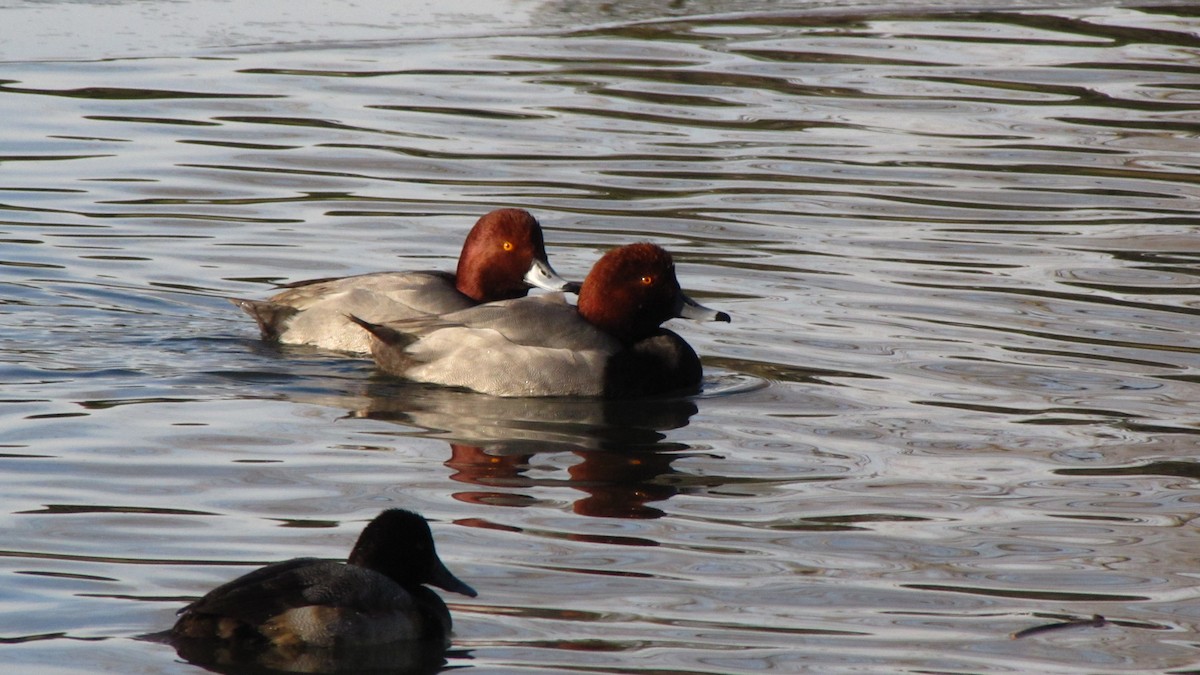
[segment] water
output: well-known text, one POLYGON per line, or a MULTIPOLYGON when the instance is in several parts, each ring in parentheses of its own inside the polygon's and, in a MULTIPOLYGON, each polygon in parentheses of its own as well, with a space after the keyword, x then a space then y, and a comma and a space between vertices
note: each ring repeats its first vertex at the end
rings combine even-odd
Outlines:
POLYGON ((430 518, 444 560, 480 597, 449 597, 457 625, 449 666, 483 672, 1137 672, 1198 669, 1195 555, 1198 319, 1200 23, 1187 3, 1145 7, 1074 3, 1004 12, 900 6, 856 9, 674 7, 670 16, 631 4, 618 15, 517 2, 500 24, 418 21, 390 40, 347 17, 324 42, 290 29, 271 41, 270 22, 221 39, 120 41, 125 51, 43 40, 28 57, 5 51, 0 139, 0 529, 0 662, 15 672, 201 672, 167 646, 137 638, 168 627, 185 601, 254 566, 298 555, 344 558, 365 521, 386 506, 414 507, 430 518), (691 295, 734 316, 733 324, 673 323, 706 360, 705 393, 655 405, 499 400, 387 382, 365 361, 259 343, 252 323, 222 297, 266 297, 277 282, 386 269, 450 268, 469 224, 496 206, 526 207, 542 220, 557 271, 578 279, 606 248, 644 238, 668 246, 691 295), (1012 640, 1014 631, 1098 615, 1108 621, 1012 640))

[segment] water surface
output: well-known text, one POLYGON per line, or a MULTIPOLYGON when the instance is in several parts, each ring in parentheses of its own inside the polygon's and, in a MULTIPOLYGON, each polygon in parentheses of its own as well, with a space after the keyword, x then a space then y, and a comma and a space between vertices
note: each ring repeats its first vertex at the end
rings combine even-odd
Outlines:
POLYGON ((503 31, 472 23, 472 39, 430 35, 194 44, 133 58, 8 58, 0 87, 0 373, 1 663, 37 672, 202 672, 167 646, 137 638, 168 627, 184 602, 257 565, 299 555, 344 558, 363 524, 384 507, 406 506, 430 517, 443 559, 480 597, 448 597, 457 622, 449 666, 484 672, 1142 672, 1199 668, 1195 574, 1197 346, 1200 177, 1200 24, 1190 7, 1070 3, 1053 9, 873 8, 737 12, 561 18, 561 6, 530 8, 503 31), (528 208, 542 220, 557 271, 578 279, 607 248, 650 239, 674 251, 688 293, 734 316, 733 324, 672 323, 706 361, 705 391, 697 397, 644 404, 505 400, 400 384, 376 376, 371 363, 313 350, 267 346, 225 296, 264 297, 283 281, 388 269, 449 268, 473 219, 499 205, 528 208), (1017 630, 1074 620, 1082 624, 1011 640, 1017 630))

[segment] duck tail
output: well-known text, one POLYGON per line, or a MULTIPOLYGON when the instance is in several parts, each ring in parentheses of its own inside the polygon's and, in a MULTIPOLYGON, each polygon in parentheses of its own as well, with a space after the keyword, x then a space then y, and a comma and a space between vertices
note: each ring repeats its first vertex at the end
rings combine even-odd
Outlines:
POLYGON ((282 333, 285 332, 289 323, 299 310, 290 306, 268 301, 244 299, 240 298, 226 298, 233 304, 238 307, 255 320, 259 327, 263 339, 269 341, 278 341, 282 333))
POLYGON ((401 331, 385 325, 369 322, 351 314, 347 314, 345 318, 366 330, 372 335, 371 346, 371 353, 378 367, 385 372, 395 375, 404 376, 407 369, 414 365, 415 361, 406 353, 405 348, 418 340, 419 336, 401 331))
POLYGON ((417 340, 418 336, 401 331, 386 325, 369 322, 352 314, 346 314, 347 319, 365 329, 381 343, 387 346, 402 349, 417 340))

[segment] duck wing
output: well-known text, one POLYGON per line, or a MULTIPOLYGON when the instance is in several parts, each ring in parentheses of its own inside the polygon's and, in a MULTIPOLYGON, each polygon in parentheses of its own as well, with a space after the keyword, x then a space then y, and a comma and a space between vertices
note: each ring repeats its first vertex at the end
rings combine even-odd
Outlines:
POLYGON ((286 285, 283 290, 270 298, 271 302, 304 310, 332 303, 344 303, 347 295, 358 293, 374 294, 412 310, 408 315, 372 317, 377 321, 391 320, 433 313, 444 313, 470 307, 475 303, 456 289, 454 274, 438 271, 412 271, 408 272, 382 272, 335 278, 301 281, 286 285))
POLYGON ((488 304, 442 316, 438 320, 406 325, 402 330, 414 331, 420 337, 403 345, 401 354, 383 354, 393 358, 391 369, 378 347, 374 353, 378 362, 389 371, 418 381, 462 387, 497 396, 594 396, 602 393, 603 374, 608 357, 621 350, 621 344, 580 317, 574 306, 567 304, 559 293, 488 304))
POLYGON ((217 587, 201 598, 180 610, 180 614, 199 614, 233 618, 251 625, 257 625, 288 610, 308 606, 351 607, 365 611, 380 609, 396 609, 398 605, 411 604, 411 599, 399 586, 383 575, 365 568, 312 558, 299 558, 266 566, 217 587))

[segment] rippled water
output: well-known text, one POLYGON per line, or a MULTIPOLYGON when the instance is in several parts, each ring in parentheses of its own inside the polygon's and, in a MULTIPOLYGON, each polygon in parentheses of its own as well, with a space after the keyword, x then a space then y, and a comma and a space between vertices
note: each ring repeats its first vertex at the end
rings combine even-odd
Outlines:
POLYGON ((182 603, 255 565, 299 555, 344 558, 363 523, 385 506, 410 506, 430 517, 444 559, 480 596, 450 598, 457 630, 448 665, 483 672, 1137 672, 1197 668, 1196 481, 1200 227, 1200 14, 1181 4, 995 12, 884 10, 712 14, 655 21, 583 16, 599 28, 534 30, 489 37, 290 44, 130 59, 6 62, 0 92, 0 468, 2 526, 0 663, 27 671, 197 672, 170 647, 138 638, 169 626, 182 603), (558 272, 579 279, 604 249, 643 238, 674 251, 685 289, 735 318, 731 325, 674 322, 707 363, 705 394, 691 399, 644 404, 503 400, 387 382, 365 361, 259 343, 253 324, 222 297, 266 297, 277 282, 386 269, 449 267, 473 219, 498 205, 527 207, 542 220, 558 272), (1014 631, 1098 615, 1108 621, 1012 639, 1014 631))

